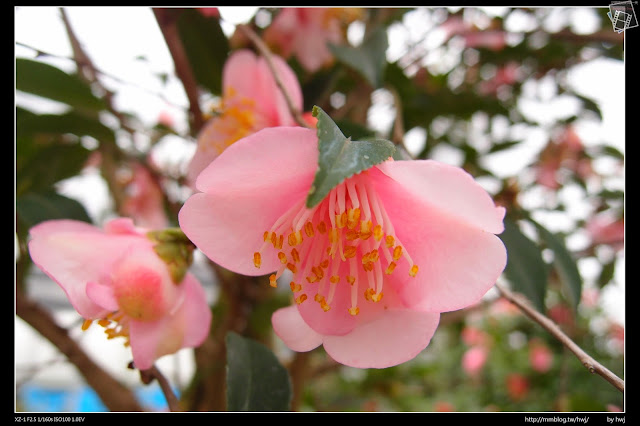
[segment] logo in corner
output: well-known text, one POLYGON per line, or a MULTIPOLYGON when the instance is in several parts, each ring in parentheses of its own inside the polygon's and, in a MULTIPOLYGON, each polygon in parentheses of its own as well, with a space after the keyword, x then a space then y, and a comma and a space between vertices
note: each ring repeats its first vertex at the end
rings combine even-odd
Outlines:
POLYGON ((607 14, 612 22, 613 28, 617 33, 621 33, 627 29, 637 27, 639 26, 633 6, 632 1, 628 0, 629 1, 614 2, 610 4, 607 14))

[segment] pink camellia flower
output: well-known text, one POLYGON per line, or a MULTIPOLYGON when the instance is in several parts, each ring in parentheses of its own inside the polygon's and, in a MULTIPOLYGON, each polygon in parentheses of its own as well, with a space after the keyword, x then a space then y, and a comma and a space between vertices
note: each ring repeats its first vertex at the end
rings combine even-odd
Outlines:
POLYGON ((591 239, 593 245, 610 245, 614 250, 619 251, 624 248, 625 232, 624 217, 617 218, 605 212, 594 216, 588 220, 585 228, 591 239))
POLYGON ((488 356, 488 349, 484 346, 480 345, 476 345, 467 350, 464 354, 462 360, 462 366, 464 371, 469 375, 473 377, 478 375, 482 368, 485 364, 487 360, 488 356))
POLYGON ((271 286, 277 286, 278 279, 292 276, 289 285, 296 303, 275 312, 271 320, 276 333, 293 351, 309 351, 322 344, 329 355, 342 364, 362 368, 384 368, 410 360, 427 346, 437 327, 440 312, 460 309, 478 301, 495 282, 506 264, 506 249, 495 233, 503 232, 504 208, 496 207, 489 195, 462 169, 433 161, 387 161, 347 178, 332 189, 324 199, 312 208, 307 208, 305 201, 318 166, 318 138, 315 131, 300 127, 281 127, 264 129, 233 144, 199 175, 196 186, 199 191, 188 199, 179 213, 180 226, 192 242, 213 261, 236 273, 255 276, 274 272, 270 277, 271 286))
POLYGON ((529 346, 529 361, 532 368, 538 372, 543 373, 547 372, 551 368, 553 361, 553 354, 549 348, 542 342, 537 340, 532 340, 529 346))
POLYGON ((154 242, 128 218, 118 218, 107 223, 103 230, 86 223, 72 220, 55 220, 43 222, 30 229, 29 251, 34 263, 63 288, 72 305, 80 315, 86 319, 83 330, 95 321, 104 328, 108 338, 124 337, 126 346, 131 346, 134 364, 140 370, 149 369, 160 356, 174 353, 180 349, 199 346, 208 334, 211 318, 211 312, 206 301, 204 291, 197 279, 188 272, 176 283, 165 262, 154 252, 154 242))
POLYGON ((132 176, 125 189, 125 198, 122 207, 123 214, 133 218, 138 226, 151 229, 161 229, 167 227, 169 223, 167 216, 164 209, 164 199, 162 190, 157 182, 153 177, 150 171, 139 163, 134 163, 132 167, 132 176))
POLYGON ((270 26, 265 29, 263 36, 265 42, 287 59, 293 55, 307 71, 314 72, 333 61, 333 57, 326 43, 339 44, 344 40, 345 25, 356 19, 360 15, 360 10, 356 8, 314 8, 283 8, 275 17, 270 26))
MULTIPOLYGON (((238 140, 263 128, 275 126, 295 126, 295 120, 288 107, 286 100, 273 75, 266 60, 245 49, 241 49, 233 53, 225 63, 222 79, 223 87, 223 96, 219 110, 215 114, 204 126, 198 135, 197 148, 188 168, 186 181, 193 183, 201 171, 226 148, 238 140)), ((280 80, 297 110, 302 110, 302 92, 295 74, 282 58, 274 55, 272 59, 280 80)))

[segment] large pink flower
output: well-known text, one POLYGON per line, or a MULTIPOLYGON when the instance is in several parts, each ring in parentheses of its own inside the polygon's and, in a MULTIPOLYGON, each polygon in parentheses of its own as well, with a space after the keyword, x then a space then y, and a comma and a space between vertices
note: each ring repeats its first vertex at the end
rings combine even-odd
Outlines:
MULTIPOLYGON (((243 49, 234 52, 225 63, 222 79, 223 87, 223 96, 219 110, 215 114, 205 125, 198 136, 197 149, 188 168, 187 180, 192 183, 203 169, 227 147, 241 138, 266 127, 295 125, 295 119, 291 114, 285 98, 274 77, 266 60, 257 56, 249 50, 243 49)), ((282 58, 274 55, 272 59, 276 72, 293 104, 298 110, 302 109, 302 92, 295 74, 282 58)))
POLYGON ((31 240, 29 244, 30 255, 36 265, 61 286, 73 307, 86 319, 84 329, 94 320, 104 328, 108 338, 125 337, 125 345, 130 345, 135 366, 142 370, 150 368, 156 359, 186 347, 195 347, 201 344, 208 333, 211 320, 211 315, 203 289, 197 279, 188 272, 179 283, 173 282, 166 263, 155 253, 153 243, 130 219, 120 218, 108 222, 103 230, 86 223, 72 220, 52 220, 37 225, 30 230, 31 240))
POLYGON ((504 244, 493 234, 502 232, 504 209, 496 207, 487 193, 462 169, 431 161, 388 161, 346 179, 315 207, 309 209, 304 205, 317 168, 318 148, 316 132, 306 128, 282 127, 265 129, 234 144, 201 173, 196 183, 199 192, 188 198, 179 215, 180 226, 191 241, 213 261, 234 272, 253 276, 273 272, 269 281, 274 287, 287 269, 293 275, 290 284, 296 304, 275 312, 271 319, 276 333, 294 351, 308 351, 322 344, 329 355, 339 362, 350 366, 383 368, 410 360, 427 346, 439 323, 439 313, 459 309, 478 301, 495 282, 507 262, 504 244))

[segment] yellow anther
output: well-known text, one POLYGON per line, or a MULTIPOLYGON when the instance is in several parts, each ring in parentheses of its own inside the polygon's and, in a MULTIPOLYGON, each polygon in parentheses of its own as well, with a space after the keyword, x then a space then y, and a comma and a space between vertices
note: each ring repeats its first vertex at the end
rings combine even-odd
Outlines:
POLYGON ((367 221, 361 221, 360 232, 360 238, 363 240, 367 240, 372 234, 372 229, 373 225, 371 221, 367 221))
POLYGON ((371 300, 374 302, 378 302, 383 298, 383 294, 381 291, 380 293, 376 293, 371 295, 371 300))
POLYGON ((323 221, 321 221, 317 226, 317 230, 322 234, 326 233, 327 231, 327 227, 325 222, 323 221))
POLYGON ((376 248, 369 253, 369 258, 371 262, 375 262, 379 260, 379 252, 376 248))
POLYGON ((332 244, 338 241, 339 237, 339 230, 335 228, 331 228, 329 232, 329 242, 332 244))
POLYGON ((399 260, 402 255, 402 250, 403 252, 402 246, 399 246, 399 245, 395 247, 393 251, 393 259, 397 261, 398 260, 399 260))
POLYGON ((347 240, 350 241, 357 239, 361 236, 360 235, 359 231, 355 230, 350 230, 346 232, 346 236, 345 234, 347 240))
POLYGON ((297 266, 296 268, 295 264, 289 263, 288 262, 286 267, 293 273, 297 273, 297 266))
POLYGON ((313 283, 317 282, 317 278, 314 274, 314 276, 309 276, 305 277, 308 283, 313 283))
POLYGON ((383 233, 382 226, 379 224, 374 227, 373 234, 376 241, 380 241, 381 240, 383 236, 383 233))
POLYGON ((348 275, 346 277, 347 282, 351 285, 353 285, 355 282, 356 278, 354 276, 348 275))
POLYGON ((316 275, 318 280, 322 279, 324 276, 323 268, 314 266, 314 267, 311 268, 312 272, 316 275))
POLYGON ((295 300, 297 304, 301 304, 302 303, 306 300, 307 300, 307 296, 306 294, 302 294, 295 299, 295 300))
POLYGON ((298 292, 302 290, 302 286, 301 284, 297 284, 291 280, 290 287, 293 293, 294 292, 298 292))
POLYGON ((98 321, 98 324, 103 327, 107 327, 110 323, 110 321, 106 319, 102 319, 98 321))
POLYGON ((300 257, 298 252, 294 247, 291 251, 291 255, 293 259, 294 263, 300 263, 300 257))
POLYGON ((314 295, 314 300, 319 303, 321 303, 326 300, 325 299, 324 296, 323 296, 318 293, 316 293, 315 297, 314 295))
POLYGON ((363 263, 363 267, 365 271, 372 271, 374 266, 372 262, 368 262, 364 264, 363 263))
POLYGON ((313 225, 310 221, 306 223, 304 227, 306 235, 309 237, 313 237, 314 236, 314 232, 313 225))
POLYGON ((263 236, 263 240, 266 242, 269 238, 270 233, 269 231, 265 231, 263 236))
POLYGON ((281 263, 283 264, 287 264, 287 261, 286 254, 282 252, 279 252, 278 255, 278 257, 281 263))
POLYGON ((417 265, 413 265, 410 270, 409 272, 410 276, 415 277, 417 275, 418 271, 418 267, 417 265))
POLYGON ((93 320, 88 319, 84 321, 81 328, 82 328, 83 331, 86 331, 90 326, 93 322, 93 320))
POLYGON ((393 262, 390 262, 385 272, 387 274, 392 274, 396 266, 396 263, 392 261, 393 262))
POLYGON ((329 304, 328 305, 324 299, 320 304, 322 308, 325 312, 329 311, 331 308, 329 304))
POLYGON ((357 249, 353 246, 346 246, 344 249, 344 254, 345 258, 353 258, 356 254, 357 249))
POLYGON ((276 276, 275 274, 271 274, 269 278, 270 284, 271 287, 275 288, 277 287, 277 283, 276 276))
POLYGON ((356 307, 352 307, 348 309, 349 313, 353 316, 358 315, 359 311, 359 309, 356 305, 356 307))
POLYGON ((345 211, 340 214, 336 214, 335 216, 337 228, 344 228, 347 224, 347 212, 345 211))
POLYGON ((393 236, 391 235, 387 235, 385 241, 387 247, 390 248, 394 246, 395 242, 395 240, 393 236))
POLYGON ((372 288, 367 288, 364 292, 364 296, 367 301, 371 301, 372 299, 372 297, 375 292, 372 288))
POLYGON ((276 245, 277 247, 277 236, 275 232, 273 232, 272 234, 271 232, 270 240, 275 249, 276 245))
POLYGON ((254 264, 256 268, 260 268, 261 264, 261 255, 259 252, 255 252, 254 255, 254 264))
POLYGON ((348 209, 347 214, 347 227, 350 229, 354 229, 357 225, 360 218, 360 211, 359 207, 354 209, 348 209))
POLYGON ((334 284, 336 284, 340 281, 340 277, 336 275, 334 275, 330 277, 330 282, 334 284))
POLYGON ((284 235, 280 235, 276 245, 275 248, 278 249, 282 249, 284 240, 284 235))
POLYGON ((327 259, 326 259, 322 261, 319 266, 324 269, 328 268, 329 264, 329 260, 327 259))
POLYGON ((295 246, 301 243, 302 243, 303 239, 301 231, 297 231, 290 234, 289 234, 288 238, 288 242, 290 246, 295 246))

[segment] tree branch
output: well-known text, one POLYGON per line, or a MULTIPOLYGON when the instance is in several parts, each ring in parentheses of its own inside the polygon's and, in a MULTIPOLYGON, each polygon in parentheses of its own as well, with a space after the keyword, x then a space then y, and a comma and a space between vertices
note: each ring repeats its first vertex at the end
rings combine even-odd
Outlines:
POLYGON ((159 26, 174 62, 176 73, 182 83, 189 101, 189 109, 191 117, 192 129, 193 133, 197 134, 204 124, 204 120, 199 103, 199 96, 197 83, 189 62, 183 45, 179 35, 177 24, 177 18, 175 11, 168 9, 154 8, 153 11, 159 26))
POLYGON ((267 62, 277 85, 285 99, 289 110, 298 125, 305 127, 309 127, 309 125, 302 117, 301 113, 294 104, 277 71, 274 64, 272 55, 268 47, 258 35, 249 27, 245 25, 238 25, 237 28, 245 34, 255 45, 267 62))
POLYGON ((165 397, 170 411, 173 412, 178 412, 183 411, 180 405, 180 401, 173 392, 170 384, 168 381, 158 368, 154 364, 149 370, 139 370, 141 379, 144 384, 150 384, 155 379, 158 383, 165 397))
POLYGON ((111 411, 144 411, 131 391, 116 380, 108 373, 90 359, 84 351, 68 334, 67 330, 59 326, 51 314, 38 304, 30 300, 21 290, 16 290, 16 315, 36 330, 56 347, 77 369, 84 378, 89 386, 93 388, 107 408, 111 411))
POLYGON ((624 381, 594 359, 583 350, 574 342, 551 320, 533 308, 525 298, 496 283, 496 287, 500 294, 515 305, 534 321, 539 324, 571 351, 590 372, 601 376, 619 390, 624 393, 624 381))

